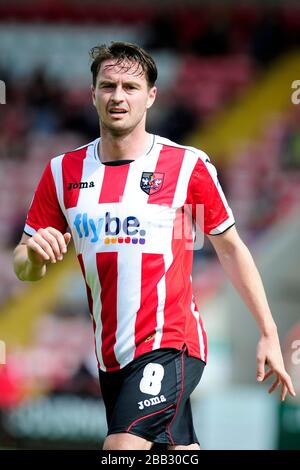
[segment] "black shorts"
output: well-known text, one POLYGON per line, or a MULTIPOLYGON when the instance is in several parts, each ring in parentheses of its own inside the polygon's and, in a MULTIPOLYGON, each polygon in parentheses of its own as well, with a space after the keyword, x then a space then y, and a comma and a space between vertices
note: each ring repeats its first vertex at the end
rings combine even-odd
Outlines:
POLYGON ((117 372, 107 372, 99 371, 100 385, 105 406, 109 434, 124 432, 132 433, 154 443, 175 445, 174 444, 187 445, 198 442, 193 425, 190 400, 190 396, 200 380, 206 363, 201 360, 187 355, 185 350, 169 349, 165 348, 152 351, 141 356, 117 372))

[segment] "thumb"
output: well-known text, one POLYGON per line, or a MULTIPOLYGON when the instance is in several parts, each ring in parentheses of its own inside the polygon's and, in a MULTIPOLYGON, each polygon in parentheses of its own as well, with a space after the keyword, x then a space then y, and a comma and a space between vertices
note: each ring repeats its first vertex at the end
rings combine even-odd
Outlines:
POLYGON ((258 359, 257 362, 257 381, 263 381, 265 374, 265 360, 263 359, 258 359))
POLYGON ((68 247, 68 245, 71 239, 71 234, 68 232, 67 232, 62 236, 64 236, 65 242, 68 247))

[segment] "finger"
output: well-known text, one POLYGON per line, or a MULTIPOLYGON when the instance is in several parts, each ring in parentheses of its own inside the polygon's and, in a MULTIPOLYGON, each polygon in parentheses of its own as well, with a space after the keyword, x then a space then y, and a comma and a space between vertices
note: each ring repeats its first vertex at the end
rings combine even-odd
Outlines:
POLYGON ((288 391, 291 396, 296 396, 296 393, 293 386, 291 378, 288 373, 284 372, 286 373, 282 374, 282 378, 286 387, 287 387, 288 391))
POLYGON ((274 372, 271 368, 265 375, 263 381, 264 381, 270 377, 274 372))
POLYGON ((281 396, 281 401, 284 401, 286 397, 287 391, 288 389, 285 383, 284 383, 282 387, 281 396))
POLYGON ((51 234, 49 230, 47 229, 43 229, 38 232, 41 237, 47 241, 51 247, 56 259, 61 260, 62 258, 62 254, 57 240, 55 236, 51 234))
POLYGON ((259 381, 263 381, 265 374, 265 357, 257 357, 257 380, 259 381))
POLYGON ((41 246, 32 239, 28 242, 27 246, 29 248, 40 256, 41 256, 42 260, 48 261, 50 258, 50 257, 45 250, 43 250, 41 246))
POLYGON ((277 387, 280 382, 279 378, 277 378, 273 383, 271 387, 269 388, 268 393, 270 393, 271 394, 277 387))
POLYGON ((52 263, 56 263, 56 258, 51 246, 39 233, 36 233, 32 238, 31 240, 38 244, 48 255, 52 263))
POLYGON ((57 230, 52 227, 48 227, 47 229, 55 238, 59 246, 60 252, 60 254, 65 254, 67 251, 67 247, 64 236, 61 232, 57 230))
POLYGON ((67 247, 70 242, 72 237, 70 233, 66 232, 63 236, 64 236, 64 239, 65 241, 67 247))

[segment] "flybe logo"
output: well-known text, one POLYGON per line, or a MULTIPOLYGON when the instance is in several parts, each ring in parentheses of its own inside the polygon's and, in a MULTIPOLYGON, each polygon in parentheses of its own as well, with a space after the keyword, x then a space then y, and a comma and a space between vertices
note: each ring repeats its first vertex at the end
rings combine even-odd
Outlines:
POLYGON ((74 220, 74 226, 80 239, 84 237, 89 238, 91 243, 102 242, 106 244, 145 244, 145 239, 146 231, 140 228, 140 223, 138 218, 134 216, 128 216, 123 220, 118 217, 112 217, 110 212, 106 212, 104 217, 101 217, 96 219, 89 217, 87 213, 77 213, 74 220))

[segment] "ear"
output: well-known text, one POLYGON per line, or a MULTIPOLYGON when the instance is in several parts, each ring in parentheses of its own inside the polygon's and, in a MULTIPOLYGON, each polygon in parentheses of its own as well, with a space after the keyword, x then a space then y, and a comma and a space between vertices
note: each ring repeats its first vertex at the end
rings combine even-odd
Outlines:
POLYGON ((91 90, 92 98, 93 105, 96 106, 95 92, 95 88, 92 84, 91 86, 91 90))
POLYGON ((149 109, 153 104, 156 98, 157 92, 157 87, 153 86, 149 91, 148 95, 146 108, 149 109))

